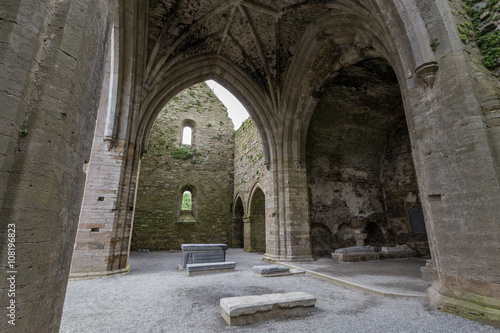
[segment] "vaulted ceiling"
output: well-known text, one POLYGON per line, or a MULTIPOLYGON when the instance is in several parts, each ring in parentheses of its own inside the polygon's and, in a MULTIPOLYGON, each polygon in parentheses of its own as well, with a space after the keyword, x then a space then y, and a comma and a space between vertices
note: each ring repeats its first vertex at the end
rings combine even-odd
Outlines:
MULTIPOLYGON (((204 54, 215 54, 225 57, 242 69, 260 86, 269 93, 274 94, 278 87, 283 87, 285 76, 290 67, 294 55, 297 51, 297 46, 311 22, 328 12, 346 15, 350 13, 364 13, 368 15, 372 9, 374 1, 344 0, 315 1, 281 0, 149 0, 149 11, 147 77, 151 83, 161 70, 189 57, 204 54)), ((327 41, 319 52, 317 68, 331 70, 335 67, 332 63, 348 51, 333 37, 334 31, 331 36, 326 36, 327 41)), ((347 37, 343 36, 344 41, 350 38, 351 44, 359 37, 353 36, 347 37)), ((327 77, 315 80, 324 81, 327 77)), ((363 49, 358 44, 357 49, 363 49)))

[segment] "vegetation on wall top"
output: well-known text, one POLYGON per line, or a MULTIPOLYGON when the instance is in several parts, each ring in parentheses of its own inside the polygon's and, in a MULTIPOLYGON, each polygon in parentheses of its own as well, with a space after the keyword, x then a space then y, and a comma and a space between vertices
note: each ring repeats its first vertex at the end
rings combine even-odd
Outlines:
MULTIPOLYGON (((481 50, 483 63, 487 68, 492 69, 500 66, 500 30, 499 26, 500 14, 500 0, 465 0, 463 6, 467 14, 469 15, 476 43, 481 50)), ((467 32, 470 32, 469 26, 465 26, 462 23, 458 28, 461 33, 461 37, 464 42, 466 42, 468 38, 467 32)))

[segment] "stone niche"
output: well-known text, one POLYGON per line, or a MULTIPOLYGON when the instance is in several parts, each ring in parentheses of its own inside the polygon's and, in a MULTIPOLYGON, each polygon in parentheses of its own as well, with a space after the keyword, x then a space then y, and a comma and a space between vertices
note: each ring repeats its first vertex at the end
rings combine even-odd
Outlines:
POLYGON ((150 136, 147 153, 143 156, 141 163, 131 249, 135 250, 146 248, 153 250, 162 250, 179 249, 182 243, 225 243, 232 247, 232 221, 231 206, 233 198, 233 186, 234 126, 227 114, 227 110, 204 82, 185 90, 173 98, 158 115, 150 136), (183 207, 182 196, 187 190, 191 195, 191 206, 183 207), (191 143, 180 144, 185 132, 190 134, 191 143))
POLYGON ((400 90, 394 71, 384 59, 375 58, 362 61, 340 71, 330 82, 326 82, 320 99, 309 126, 306 154, 310 200, 312 250, 316 256, 330 256, 332 251, 338 248, 360 245, 372 245, 378 250, 385 246, 406 245, 423 255, 429 253, 426 233, 412 233, 409 213, 411 208, 419 205, 419 194, 412 157, 410 142, 400 90))

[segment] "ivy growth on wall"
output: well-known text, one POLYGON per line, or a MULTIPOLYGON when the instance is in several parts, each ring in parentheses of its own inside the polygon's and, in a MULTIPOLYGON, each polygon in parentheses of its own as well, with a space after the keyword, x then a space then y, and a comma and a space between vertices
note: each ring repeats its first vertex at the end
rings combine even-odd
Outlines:
POLYGON ((195 156, 200 155, 201 154, 195 150, 197 149, 181 145, 179 147, 171 152, 171 155, 175 158, 184 160, 191 159, 195 156))
POLYGON ((499 62, 500 56, 500 29, 499 25, 500 15, 500 0, 465 0, 463 6, 465 11, 470 18, 471 24, 463 23, 458 26, 461 35, 462 41, 466 42, 470 31, 474 33, 475 40, 482 52, 482 61, 487 68, 492 69, 500 66, 499 62))

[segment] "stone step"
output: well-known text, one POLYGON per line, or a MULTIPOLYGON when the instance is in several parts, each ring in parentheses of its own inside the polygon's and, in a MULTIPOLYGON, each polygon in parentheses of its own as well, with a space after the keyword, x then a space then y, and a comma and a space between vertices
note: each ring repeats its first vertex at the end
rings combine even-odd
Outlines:
POLYGON ((188 276, 199 275, 199 274, 210 273, 224 272, 229 271, 234 271, 236 263, 234 262, 218 262, 214 263, 209 263, 187 264, 186 267, 188 276))
POLYGON ((220 300, 221 314, 225 321, 231 326, 242 325, 264 320, 302 314, 314 310, 316 301, 316 297, 304 292, 291 292, 289 293, 282 293, 235 297, 223 298, 220 300))

